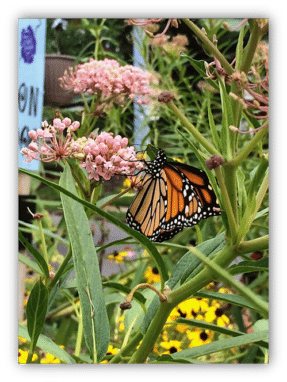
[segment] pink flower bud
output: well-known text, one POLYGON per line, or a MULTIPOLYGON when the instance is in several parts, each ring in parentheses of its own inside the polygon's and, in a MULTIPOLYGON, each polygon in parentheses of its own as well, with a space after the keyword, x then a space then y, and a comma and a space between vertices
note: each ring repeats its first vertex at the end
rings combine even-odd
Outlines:
POLYGON ((33 140, 36 140, 37 138, 37 132, 35 130, 31 130, 28 132, 28 136, 33 140))
POLYGON ((65 117, 62 121, 66 127, 70 126, 72 122, 71 119, 66 117, 66 119, 65 117))
POLYGON ((61 126, 62 122, 60 118, 55 118, 53 121, 53 126, 57 128, 61 126))
POLYGON ((99 147, 101 154, 105 154, 108 153, 109 149, 107 145, 102 142, 101 142, 98 147, 99 147))
POLYGON ((113 145, 113 150, 114 152, 118 152, 121 147, 121 143, 119 141, 115 141, 113 145))
POLYGON ((33 151, 37 151, 38 149, 38 144, 35 142, 31 142, 28 147, 29 149, 33 151))
POLYGON ((80 122, 76 121, 74 122, 73 122, 70 128, 72 131, 76 131, 80 126, 80 122))

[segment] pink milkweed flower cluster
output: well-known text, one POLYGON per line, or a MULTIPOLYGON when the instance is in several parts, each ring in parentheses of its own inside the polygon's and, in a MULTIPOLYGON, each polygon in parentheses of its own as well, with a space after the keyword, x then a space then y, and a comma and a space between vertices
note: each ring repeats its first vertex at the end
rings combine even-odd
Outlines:
POLYGON ((30 130, 28 134, 31 139, 29 146, 22 149, 21 152, 26 158, 27 162, 31 162, 33 160, 40 160, 44 162, 50 162, 54 161, 59 162, 60 159, 64 159, 69 157, 73 157, 74 152, 72 144, 74 140, 71 133, 75 131, 79 128, 80 124, 78 121, 72 122, 70 118, 65 118, 62 120, 59 118, 55 118, 52 125, 48 125, 47 121, 42 122, 42 129, 34 130, 30 130), (64 130, 67 130, 65 137, 64 135, 64 130))
POLYGON ((82 152, 84 153, 85 157, 80 166, 85 168, 88 173, 89 173, 88 178, 98 181, 102 179, 109 180, 114 175, 132 175, 144 168, 144 163, 138 160, 133 146, 128 146, 128 139, 116 134, 115 138, 112 133, 103 132, 95 138, 81 138, 82 152))
POLYGON ((60 161, 60 159, 73 158, 79 160, 80 166, 85 168, 88 173, 88 179, 95 179, 96 181, 109 180, 114 175, 134 175, 136 171, 142 170, 145 166, 144 162, 140 161, 137 157, 133 146, 128 146, 128 139, 119 135, 113 136, 113 133, 103 132, 94 138, 92 133, 89 138, 82 137, 75 140, 72 133, 80 127, 80 122, 73 122, 68 118, 61 119, 55 118, 52 125, 48 125, 47 121, 42 122, 42 129, 28 131, 31 142, 27 148, 23 148, 21 152, 29 163, 33 160, 40 160, 44 162, 60 161), (64 130, 67 131, 64 137, 64 130))
POLYGON ((67 90, 73 89, 75 93, 81 93, 96 94, 100 98, 99 103, 105 103, 106 108, 111 108, 114 103, 124 106, 125 101, 127 98, 132 100, 139 104, 146 104, 148 101, 148 96, 151 91, 150 84, 156 82, 155 76, 149 72, 130 65, 122 66, 114 59, 95 60, 91 58, 89 62, 77 65, 75 68, 70 68, 66 70, 63 77, 59 79, 61 87, 67 90))

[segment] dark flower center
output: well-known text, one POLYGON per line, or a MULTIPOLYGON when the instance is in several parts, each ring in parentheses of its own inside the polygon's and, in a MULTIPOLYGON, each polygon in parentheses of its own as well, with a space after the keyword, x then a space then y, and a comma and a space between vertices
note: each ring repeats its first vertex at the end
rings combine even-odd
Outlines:
POLYGON ((202 341, 206 341, 208 338, 208 336, 206 332, 204 330, 202 333, 201 331, 200 337, 202 341))
POLYGON ((181 317, 185 318, 186 317, 186 313, 183 313, 178 307, 178 313, 179 313, 181 317))
POLYGON ((176 347, 172 346, 169 350, 170 354, 174 353, 178 351, 176 347))
POLYGON ((217 308, 215 312, 215 314, 217 317, 221 317, 222 316, 224 312, 223 309, 219 308, 217 308))
POLYGON ((160 273, 159 272, 157 268, 155 267, 152 268, 152 273, 156 275, 160 273))

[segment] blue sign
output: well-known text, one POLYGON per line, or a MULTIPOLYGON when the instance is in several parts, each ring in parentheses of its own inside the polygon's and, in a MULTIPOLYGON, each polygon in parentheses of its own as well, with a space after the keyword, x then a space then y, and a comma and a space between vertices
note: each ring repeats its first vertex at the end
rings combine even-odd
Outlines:
POLYGON ((22 148, 27 147, 30 141, 28 134, 30 130, 41 128, 44 88, 45 52, 46 26, 46 19, 19 19, 18 22, 18 127, 19 139, 18 166, 30 170, 37 170, 39 166, 39 162, 35 160, 30 163, 25 163, 25 157, 19 152, 22 148))

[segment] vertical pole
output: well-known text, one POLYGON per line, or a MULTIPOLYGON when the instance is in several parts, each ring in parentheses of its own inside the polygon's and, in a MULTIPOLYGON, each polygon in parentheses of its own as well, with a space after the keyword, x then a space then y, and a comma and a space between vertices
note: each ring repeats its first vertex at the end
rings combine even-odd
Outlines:
MULTIPOLYGON (((145 139, 149 132, 149 128, 147 124, 147 119, 150 114, 149 105, 139 105, 134 102, 134 130, 135 134, 134 143, 137 147, 141 147, 143 143, 148 144, 150 139, 145 139)), ((133 38, 134 42, 133 49, 133 56, 134 66, 139 67, 144 70, 146 69, 144 58, 141 51, 143 46, 143 40, 145 36, 144 30, 138 26, 133 26, 133 38)))

